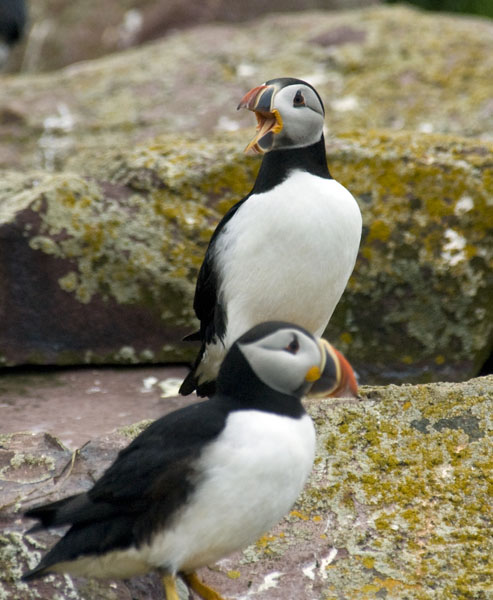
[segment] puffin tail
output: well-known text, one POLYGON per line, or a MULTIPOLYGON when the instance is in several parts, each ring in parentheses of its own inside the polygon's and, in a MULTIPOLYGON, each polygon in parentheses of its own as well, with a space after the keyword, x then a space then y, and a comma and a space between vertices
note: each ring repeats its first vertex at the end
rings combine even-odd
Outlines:
POLYGON ((182 338, 182 341, 193 342, 202 340, 202 335, 200 331, 196 331, 192 333, 187 335, 182 338))
POLYGON ((179 389, 179 394, 186 396, 194 392, 197 387, 197 381, 195 375, 195 371, 193 367, 192 369, 185 378, 181 385, 179 389))
POLYGON ((203 383, 199 384, 198 379, 195 372, 195 368, 192 369, 185 378, 179 389, 179 394, 186 396, 194 392, 195 391, 197 396, 202 397, 210 397, 215 394, 216 388, 216 384, 215 380, 207 381, 203 383))
POLYGON ((199 352, 192 366, 190 371, 182 383, 179 389, 179 394, 186 396, 195 391, 198 397, 210 397, 215 393, 216 387, 215 380, 206 381, 202 383, 199 383, 199 378, 197 374, 198 367, 200 366, 205 350, 206 345, 203 343, 199 352))

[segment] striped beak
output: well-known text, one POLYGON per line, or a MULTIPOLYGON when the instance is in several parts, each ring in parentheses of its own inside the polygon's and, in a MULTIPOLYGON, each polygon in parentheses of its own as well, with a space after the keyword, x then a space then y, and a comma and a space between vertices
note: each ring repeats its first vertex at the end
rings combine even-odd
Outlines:
POLYGON ((269 151, 272 148, 274 136, 282 130, 283 125, 281 116, 278 110, 273 107, 273 99, 277 90, 276 85, 262 85, 254 88, 247 93, 240 102, 237 109, 245 108, 254 112, 257 120, 257 124, 256 133, 254 137, 245 149, 245 152, 252 151, 259 154, 269 151))
POLYGON ((321 376, 315 381, 310 390, 308 397, 349 397, 358 398, 358 386, 354 372, 350 364, 345 357, 328 342, 323 339, 319 339, 319 345, 322 352, 323 359, 321 367, 321 376))

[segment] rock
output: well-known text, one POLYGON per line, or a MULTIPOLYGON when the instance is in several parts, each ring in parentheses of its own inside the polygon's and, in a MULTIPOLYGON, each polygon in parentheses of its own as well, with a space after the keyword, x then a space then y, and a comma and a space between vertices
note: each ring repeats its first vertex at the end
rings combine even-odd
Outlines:
POLYGON ((355 273, 327 333, 348 355, 366 383, 469 378, 477 374, 492 348, 492 171, 493 107, 485 73, 493 72, 493 25, 490 21, 429 14, 407 8, 382 6, 342 13, 324 12, 269 16, 248 25, 208 25, 172 35, 157 43, 49 74, 2 79, 0 101, 0 215, 0 362, 6 365, 179 361, 191 359, 194 349, 177 341, 196 326, 191 309, 196 275, 212 230, 226 209, 250 190, 259 161, 240 155, 252 131, 252 115, 245 111, 235 120, 235 106, 246 89, 273 75, 294 74, 311 79, 326 99, 329 159, 332 173, 358 197, 365 219, 365 236, 355 273), (415 133, 371 128, 411 128, 415 133), (245 125, 249 131, 229 131, 245 125), (427 132, 455 133, 452 137, 427 132))
MULTIPOLYGON (((335 134, 356 129, 388 128, 476 136, 484 140, 493 139, 493 102, 491 98, 490 74, 493 70, 493 24, 490 20, 432 14, 405 7, 381 6, 362 10, 271 15, 245 25, 211 24, 176 33, 157 43, 72 66, 54 73, 2 78, 0 89, 0 166, 22 169, 39 168, 61 170, 66 162, 84 146, 99 154, 105 147, 126 148, 157 135, 170 132, 206 134, 251 125, 252 117, 234 110, 245 91, 271 77, 296 75, 314 83, 326 102, 328 131, 335 134)), ((89 23, 91 28, 101 15, 93 9, 89 23)), ((68 3, 66 10, 79 11, 82 3, 68 3)), ((108 14, 116 3, 107 1, 108 14)))
MULTIPOLYGON (((94 153, 86 149, 72 158, 64 174, 5 172, 0 185, 0 198, 5 198, 0 213, 0 312, 8 326, 0 329, 0 354, 5 365, 180 361, 191 358, 196 348, 178 341, 196 327, 192 310, 195 281, 209 238, 221 215, 250 189, 260 160, 242 155, 241 149, 250 131, 195 140, 164 136, 126 151, 94 153)), ((329 141, 329 162, 332 174, 355 194, 363 211, 365 232, 355 272, 329 327, 327 336, 347 354, 365 383, 412 380, 463 379, 477 374, 493 346, 493 235, 493 190, 492 145, 476 140, 426 134, 369 132, 347 134, 329 141)))
POLYGON ((347 134, 336 139, 330 147, 328 159, 334 176, 358 197, 363 216, 364 234, 356 267, 342 300, 329 324, 326 335, 347 354, 364 382, 383 382, 461 380, 477 375, 493 347, 493 145, 454 137, 401 132, 368 132, 347 134))
MULTIPOLYGON (((491 588, 492 555, 490 546, 491 516, 492 425, 490 416, 493 409, 493 375, 458 384, 429 384, 363 388, 360 401, 346 399, 307 401, 307 407, 317 426, 318 448, 313 474, 294 510, 280 524, 253 545, 221 562, 215 570, 202 569, 201 576, 228 597, 250 597, 273 600, 291 598, 306 600, 314 598, 364 600, 387 598, 394 600, 477 600, 486 599, 491 588)), ((129 438, 121 431, 106 438, 93 441, 72 456, 52 435, 23 433, 0 437, 0 483, 2 494, 2 535, 0 539, 0 596, 15 600, 49 599, 58 594, 78 600, 134 599, 161 598, 155 575, 124 582, 102 582, 66 577, 52 577, 28 586, 19 582, 19 575, 38 560, 40 553, 57 540, 56 533, 23 534, 30 524, 19 517, 28 506, 87 489, 129 438)), ((130 429, 133 436, 144 424, 130 429)))
POLYGON ((129 3, 122 3, 115 0, 106 0, 104 6, 96 0, 87 0, 82 4, 38 0, 30 5, 30 35, 25 44, 8 63, 9 70, 45 71, 59 68, 77 61, 92 59, 172 33, 178 29, 212 21, 235 22, 259 17, 268 12, 302 11, 309 9, 346 9, 376 4, 381 0, 279 0, 270 2, 268 6, 258 0, 245 3, 238 0, 210 0, 199 3, 183 3, 176 0, 164 3, 157 0, 140 0, 129 3))
POLYGON ((254 161, 241 157, 230 142, 200 142, 177 145, 174 137, 111 158, 100 175, 93 171, 94 179, 69 172, 62 174, 32 173, 23 177, 16 173, 5 173, 1 185, 0 196, 3 200, 0 216, 0 313, 7 325, 0 330, 0 362, 6 365, 24 364, 56 364, 181 361, 192 357, 194 345, 181 343, 181 338, 195 326, 192 305, 196 277, 210 236, 222 210, 248 188, 253 178, 254 161))

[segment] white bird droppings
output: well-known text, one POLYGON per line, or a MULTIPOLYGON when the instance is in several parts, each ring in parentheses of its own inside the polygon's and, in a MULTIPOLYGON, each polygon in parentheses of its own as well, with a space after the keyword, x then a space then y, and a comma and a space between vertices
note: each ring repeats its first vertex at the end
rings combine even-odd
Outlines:
POLYGON ((316 563, 312 562, 306 567, 302 569, 303 574, 311 580, 315 580, 315 574, 314 572, 316 567, 316 563))
POLYGON ((469 196, 462 196, 457 202, 455 206, 454 213, 456 215, 460 215, 468 212, 473 209, 474 205, 473 199, 469 196))
POLYGON ((179 396, 179 389, 184 379, 176 378, 169 378, 159 382, 158 385, 162 391, 161 398, 165 398, 179 396))
POLYGON ((149 376, 149 377, 143 379, 142 384, 141 392, 150 392, 155 384, 158 382, 158 378, 153 376, 149 376))
POLYGON ((331 564, 337 555, 337 548, 332 548, 328 555, 317 562, 314 561, 302 569, 303 574, 311 580, 314 581, 316 575, 315 571, 318 566, 318 574, 323 581, 327 578, 326 567, 331 564))
POLYGON ((278 583, 279 578, 285 574, 281 572, 276 571, 269 574, 264 577, 264 582, 258 587, 257 592, 261 592, 273 588, 277 588, 279 581, 278 583))
POLYGON ((466 243, 465 238, 456 231, 452 229, 447 229, 444 234, 447 241, 444 245, 441 256, 445 260, 452 266, 454 266, 460 262, 467 259, 464 250, 466 243))

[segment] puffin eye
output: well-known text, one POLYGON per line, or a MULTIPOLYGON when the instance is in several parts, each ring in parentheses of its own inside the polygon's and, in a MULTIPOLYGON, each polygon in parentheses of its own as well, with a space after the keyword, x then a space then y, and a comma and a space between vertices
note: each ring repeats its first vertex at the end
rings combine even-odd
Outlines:
POLYGON ((293 101, 293 105, 296 107, 304 106, 305 104, 305 100, 301 90, 298 90, 295 95, 293 101))
POLYGON ((293 340, 284 348, 286 351, 292 354, 296 354, 298 351, 300 346, 298 340, 296 336, 293 336, 293 340))

